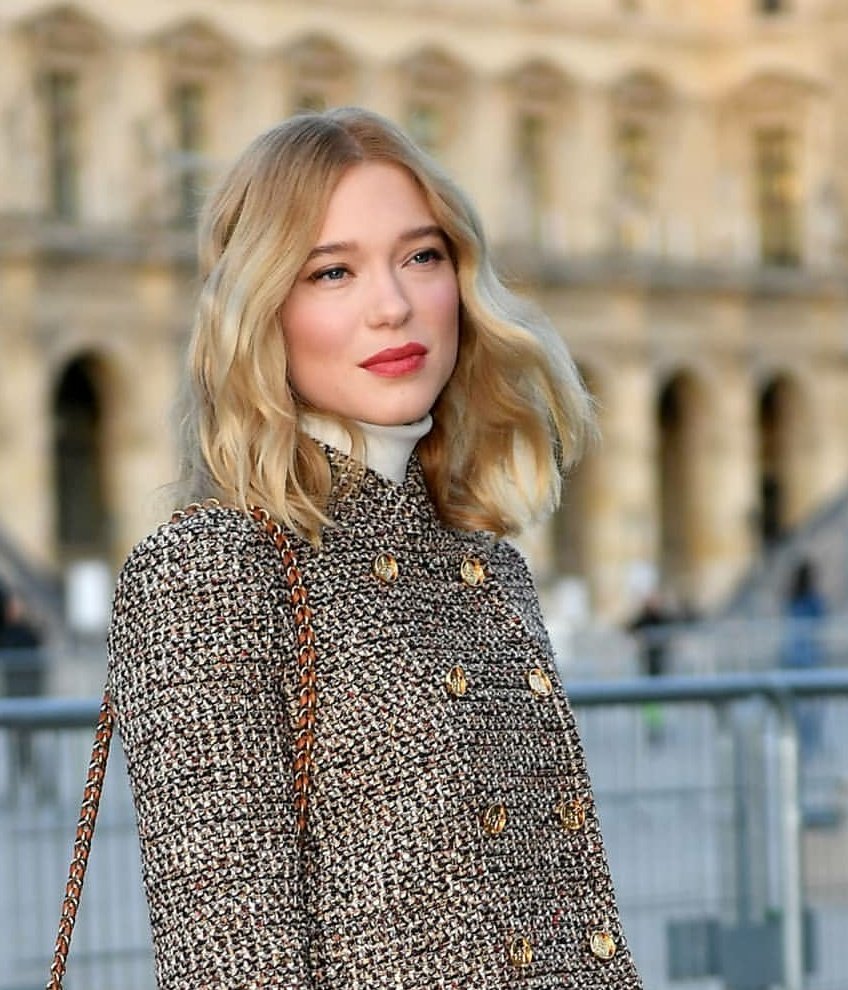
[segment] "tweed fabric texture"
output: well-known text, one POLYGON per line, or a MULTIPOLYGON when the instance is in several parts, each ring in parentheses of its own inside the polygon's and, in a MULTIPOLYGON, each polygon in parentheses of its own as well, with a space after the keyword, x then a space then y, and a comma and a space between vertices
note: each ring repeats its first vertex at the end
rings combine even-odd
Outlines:
POLYGON ((319 706, 309 829, 305 847, 298 850, 292 805, 291 761, 297 691, 292 620, 276 548, 254 522, 233 509, 209 509, 163 526, 134 549, 118 580, 109 643, 109 681, 134 793, 160 989, 490 990, 516 986, 538 990, 638 990, 642 988, 621 928, 586 767, 570 705, 557 677, 531 577, 519 552, 507 542, 443 526, 436 516, 416 458, 403 484, 395 484, 370 471, 349 475, 346 459, 330 454, 336 481, 329 528, 320 549, 295 540, 313 611, 318 657, 319 706), (390 554, 397 565, 396 580, 380 580, 372 565, 379 554, 390 554), (539 697, 527 676, 535 668, 547 674, 553 690, 539 697), (463 561, 483 565, 479 585, 462 580, 463 561), (461 666, 465 691, 447 690, 446 674, 461 666), (559 812, 564 803, 580 812, 565 828, 559 812))

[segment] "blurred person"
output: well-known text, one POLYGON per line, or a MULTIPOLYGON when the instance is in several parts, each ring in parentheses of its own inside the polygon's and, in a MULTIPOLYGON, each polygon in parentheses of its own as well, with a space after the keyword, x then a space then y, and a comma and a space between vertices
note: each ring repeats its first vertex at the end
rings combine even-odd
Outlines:
MULTIPOLYGON (((783 612, 786 628, 782 659, 785 668, 796 670, 810 670, 822 667, 825 659, 822 643, 822 623, 827 614, 826 601, 818 586, 818 574, 815 564, 809 560, 803 560, 797 565, 790 579, 785 598, 783 612)), ((822 705, 818 700, 796 701, 794 708, 802 756, 811 757, 820 750, 822 742, 822 705)))
MULTIPOLYGON (((38 697, 44 693, 46 666, 41 637, 28 618, 23 600, 16 592, 0 584, 0 664, 2 664, 5 696, 16 698, 38 697)), ((9 730, 10 746, 10 796, 16 796, 20 783, 26 779, 34 779, 40 796, 46 796, 50 790, 41 768, 37 763, 32 730, 24 728, 9 730)))
MULTIPOLYGON (((676 616, 667 606, 660 591, 654 590, 646 597, 640 610, 628 625, 627 629, 637 638, 640 671, 643 676, 652 677, 661 677, 668 673, 669 661, 669 624, 676 622, 676 616)), ((666 732, 665 713, 662 705, 657 702, 647 702, 643 707, 644 720, 650 743, 662 743, 666 732)))
POLYGON ((195 502, 134 548, 117 582, 110 638, 108 688, 124 747, 137 812, 160 990, 277 988, 495 990, 516 985, 637 990, 641 985, 623 934, 589 779, 571 707, 558 678, 530 572, 518 550, 502 538, 557 503, 562 470, 577 457, 591 423, 590 403, 567 351, 547 321, 497 280, 476 212, 456 185, 391 122, 366 110, 348 108, 296 116, 256 138, 211 194, 200 224, 201 295, 190 348, 182 492, 195 502), (283 535, 296 551, 311 608, 308 614, 286 551, 283 535), (294 581, 305 632, 292 617, 288 580, 294 581), (297 664, 311 629, 318 655, 297 664))

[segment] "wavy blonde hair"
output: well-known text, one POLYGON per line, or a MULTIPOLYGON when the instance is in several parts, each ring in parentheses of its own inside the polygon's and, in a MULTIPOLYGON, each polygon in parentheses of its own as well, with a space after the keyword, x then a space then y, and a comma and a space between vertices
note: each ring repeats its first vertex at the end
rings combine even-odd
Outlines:
MULTIPOLYGON (((363 108, 346 108, 297 115, 255 138, 208 198, 199 227, 199 258, 202 287, 189 350, 183 402, 181 501, 213 495, 244 508, 249 503, 260 504, 286 525, 319 543, 331 484, 330 468, 320 446, 297 427, 301 405, 287 379, 287 358, 279 311, 318 237, 330 197, 343 173, 358 162, 379 161, 403 166, 414 176, 447 240, 457 274, 460 294, 459 344, 456 368, 432 410, 433 428, 417 447, 427 484, 441 520, 458 528, 510 534, 558 502, 562 474, 578 457, 592 421, 590 401, 564 344, 545 318, 497 279, 477 212, 456 184, 392 122, 363 108)), ((339 420, 352 436, 355 451, 363 449, 355 424, 339 420)))

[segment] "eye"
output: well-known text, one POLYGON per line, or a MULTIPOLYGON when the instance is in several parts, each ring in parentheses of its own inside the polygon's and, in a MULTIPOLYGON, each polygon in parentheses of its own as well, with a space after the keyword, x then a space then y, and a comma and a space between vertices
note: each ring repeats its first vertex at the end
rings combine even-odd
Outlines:
POLYGON ((439 249, 434 247, 422 248, 414 254, 410 260, 417 265, 421 265, 442 260, 444 260, 445 254, 439 249))
POLYGON ((349 272, 347 268, 341 265, 337 265, 331 267, 319 270, 313 273, 309 276, 309 280, 315 282, 325 281, 330 282, 334 282, 341 281, 349 272))

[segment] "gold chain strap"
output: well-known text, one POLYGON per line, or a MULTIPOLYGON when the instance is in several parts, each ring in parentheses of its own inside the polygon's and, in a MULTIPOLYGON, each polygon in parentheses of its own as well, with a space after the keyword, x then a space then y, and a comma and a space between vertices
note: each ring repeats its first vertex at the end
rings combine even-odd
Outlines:
MULTIPOLYGON (((299 692, 293 764, 295 821, 298 838, 303 843, 308 821, 308 800, 314 768, 315 723, 318 700, 315 639, 307 593, 294 551, 287 534, 265 509, 251 505, 247 508, 252 519, 260 525, 273 542, 280 555, 295 622, 299 692)), ((72 933, 76 919, 98 812, 114 723, 111 701, 107 692, 101 705, 65 893, 47 990, 61 990, 72 933)), ((192 503, 171 516, 174 522, 204 509, 222 507, 217 500, 211 499, 201 503, 192 503)))
POLYGON ((114 723, 114 719, 108 694, 105 694, 101 704, 76 833, 71 862, 65 892, 47 990, 61 990, 71 938, 79 906, 92 839, 94 833, 114 723))
POLYGON ((297 649, 298 697, 297 727, 294 742, 293 774, 294 778, 294 798, 297 832, 301 842, 305 836, 308 818, 308 799, 314 768, 315 727, 318 696, 317 683, 315 636, 312 621, 313 613, 308 603, 307 592, 294 551, 287 535, 278 522, 271 518, 265 509, 249 505, 251 517, 262 526, 280 553, 294 617, 297 649))

